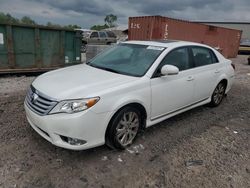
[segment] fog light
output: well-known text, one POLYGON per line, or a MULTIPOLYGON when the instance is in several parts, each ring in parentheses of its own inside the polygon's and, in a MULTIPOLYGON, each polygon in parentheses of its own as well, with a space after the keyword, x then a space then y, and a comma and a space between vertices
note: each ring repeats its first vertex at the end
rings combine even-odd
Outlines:
POLYGON ((71 145, 82 145, 86 143, 86 141, 85 140, 75 139, 77 138, 72 138, 68 137, 68 143, 71 145))
POLYGON ((68 143, 68 144, 77 146, 85 144, 87 142, 84 140, 82 140, 74 138, 69 137, 61 136, 62 140, 68 143))

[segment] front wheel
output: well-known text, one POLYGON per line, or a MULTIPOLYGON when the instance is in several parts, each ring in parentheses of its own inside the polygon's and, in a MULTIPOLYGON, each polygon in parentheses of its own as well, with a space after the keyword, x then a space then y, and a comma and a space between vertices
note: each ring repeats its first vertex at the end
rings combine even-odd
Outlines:
POLYGON ((137 135, 142 122, 141 117, 140 111, 133 107, 125 107, 117 113, 111 121, 106 134, 106 144, 112 148, 121 149, 125 149, 128 145, 132 144, 132 143, 137 135))
POLYGON ((225 95, 226 86, 225 83, 221 82, 216 86, 216 87, 212 95, 211 99, 210 106, 215 107, 219 105, 222 101, 225 95))

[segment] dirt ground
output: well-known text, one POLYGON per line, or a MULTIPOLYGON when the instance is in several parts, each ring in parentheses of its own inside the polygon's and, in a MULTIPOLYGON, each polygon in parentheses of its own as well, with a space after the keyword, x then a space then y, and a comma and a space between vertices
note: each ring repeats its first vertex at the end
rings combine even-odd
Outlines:
POLYGON ((202 106, 169 119, 150 128, 140 135, 134 144, 129 148, 122 152, 111 150, 105 146, 79 152, 62 149, 54 146, 33 131, 26 120, 23 105, 26 89, 35 77, 18 76, 0 77, 0 187, 24 187, 28 188, 39 187, 71 187, 75 188, 84 187, 184 187, 201 187, 222 188, 226 187, 245 188, 250 187, 250 67, 247 63, 246 56, 240 56, 233 60, 236 66, 236 79, 232 89, 221 105, 216 108, 202 106))

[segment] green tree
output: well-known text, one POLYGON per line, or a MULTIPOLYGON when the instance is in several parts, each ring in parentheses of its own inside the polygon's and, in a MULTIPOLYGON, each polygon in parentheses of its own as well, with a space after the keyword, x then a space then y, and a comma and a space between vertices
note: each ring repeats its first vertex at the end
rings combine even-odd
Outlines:
POLYGON ((28 16, 24 16, 23 18, 22 16, 21 23, 29 25, 37 25, 37 23, 29 17, 28 16))
POLYGON ((102 25, 95 25, 90 28, 91 30, 95 30, 99 31, 110 27, 106 24, 102 25))
POLYGON ((75 24, 76 25, 70 25, 72 24, 64 26, 65 29, 77 29, 81 28, 81 27, 75 24))
POLYGON ((9 14, 7 14, 9 13, 5 14, 1 12, 0 13, 0 22, 3 23, 7 23, 16 24, 20 22, 19 19, 13 17, 9 14))
POLYGON ((46 26, 56 28, 61 28, 62 26, 58 24, 55 24, 51 22, 47 22, 46 26))
POLYGON ((108 14, 110 15, 106 15, 106 17, 104 19, 105 23, 110 27, 114 27, 115 25, 116 20, 117 22, 117 16, 112 14, 108 14))

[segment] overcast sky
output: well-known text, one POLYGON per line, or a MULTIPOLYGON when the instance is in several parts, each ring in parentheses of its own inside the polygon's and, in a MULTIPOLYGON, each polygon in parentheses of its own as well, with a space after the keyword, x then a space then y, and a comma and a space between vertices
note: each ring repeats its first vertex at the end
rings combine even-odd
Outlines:
POLYGON ((189 20, 204 21, 245 21, 250 22, 250 0, 0 0, 0 12, 8 13, 19 18, 23 16, 29 16, 37 22, 41 24, 46 24, 48 21, 64 25, 75 24, 82 26, 84 28, 88 28, 95 24, 103 24, 105 15, 110 14, 117 15, 118 19, 117 23, 120 25, 126 25, 130 16, 153 15, 160 15, 189 20))

